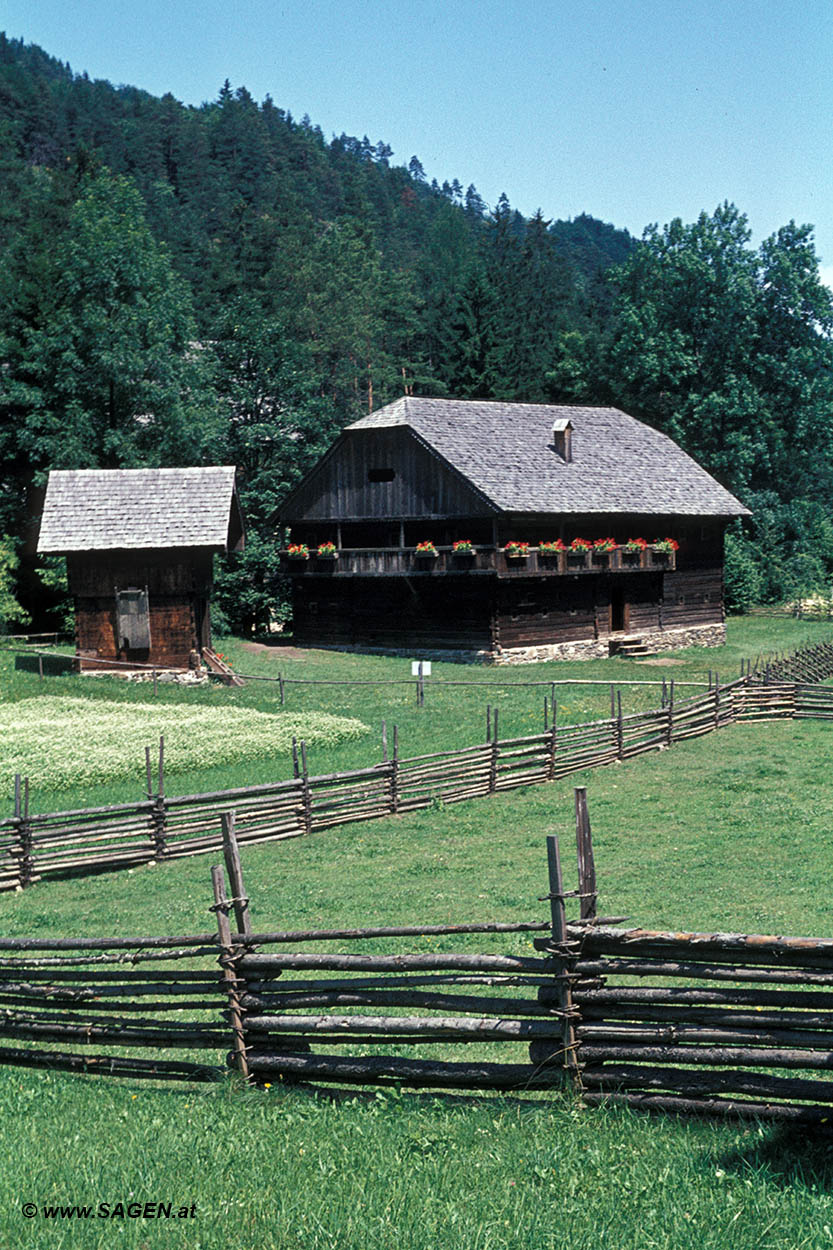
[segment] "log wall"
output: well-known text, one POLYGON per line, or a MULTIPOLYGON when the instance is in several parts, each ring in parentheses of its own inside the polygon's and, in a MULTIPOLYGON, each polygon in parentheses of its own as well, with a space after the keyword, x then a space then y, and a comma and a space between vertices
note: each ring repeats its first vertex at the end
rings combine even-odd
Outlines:
POLYGON ((114 660, 141 663, 157 663, 161 666, 188 667, 190 651, 210 645, 210 601, 213 561, 212 553, 203 549, 176 549, 168 551, 130 551, 73 553, 67 557, 69 588, 75 599, 75 631, 77 652, 85 659, 114 660), (127 649, 121 646, 117 628, 116 593, 129 587, 148 588, 151 645, 149 649, 127 649))
POLYGON ((347 579, 334 584, 325 579, 310 581, 296 580, 294 587, 294 635, 299 646, 354 646, 401 649, 426 647, 444 650, 472 650, 490 653, 493 649, 494 592, 489 578, 444 577, 441 581, 403 578, 347 579))
MULTIPOLYGON (((442 561, 443 575, 410 577, 404 572, 397 509, 407 505, 393 493, 396 481, 372 487, 388 491, 390 507, 372 527, 360 527, 343 512, 342 539, 346 546, 366 544, 380 549, 361 554, 365 570, 347 574, 346 563, 331 565, 332 578, 293 576, 293 623, 299 645, 486 653, 485 658, 510 649, 605 639, 613 632, 635 634, 723 624, 723 522, 698 518, 626 516, 499 517, 495 522, 496 556, 490 556, 490 578, 482 561, 473 561, 468 572, 446 573, 447 561, 442 561), (543 539, 612 536, 619 543, 647 534, 651 540, 671 535, 680 543, 673 571, 582 571, 580 575, 535 576, 536 567, 505 561, 501 547, 512 538, 534 544, 543 539)), ((321 466, 320 495, 295 499, 293 508, 305 507, 304 520, 293 527, 293 537, 314 547, 319 540, 337 540, 334 532, 315 523, 324 499, 340 498, 342 505, 374 515, 370 501, 358 503, 353 486, 325 485, 346 452, 321 466)), ((449 514, 444 520, 428 509, 417 530, 409 519, 406 538, 448 543, 461 536, 480 543, 486 518, 467 528, 453 527, 453 504, 448 497, 449 514)), ((367 468, 357 450, 346 481, 357 483, 367 468)), ((434 464, 422 483, 430 492, 431 474, 441 470, 434 464)), ((321 572, 320 561, 309 566, 316 575, 321 572)), ((388 431, 395 442, 404 432, 388 431)))

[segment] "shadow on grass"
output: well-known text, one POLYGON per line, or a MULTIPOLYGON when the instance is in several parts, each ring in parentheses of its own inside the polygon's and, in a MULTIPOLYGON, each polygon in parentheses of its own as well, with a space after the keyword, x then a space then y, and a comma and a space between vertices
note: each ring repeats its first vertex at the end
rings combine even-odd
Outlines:
POLYGON ((763 1126, 764 1135, 746 1147, 737 1149, 716 1159, 717 1165, 727 1172, 746 1177, 753 1175, 783 1189, 795 1186, 827 1193, 833 1192, 833 1112, 829 1126, 791 1125, 763 1126))
POLYGON ((447 1107, 480 1107, 490 1102, 538 1113, 579 1109, 580 1103, 571 1093, 558 1089, 533 1091, 513 1090, 486 1090, 470 1091, 438 1088, 421 1090, 393 1084, 374 1086, 325 1085, 300 1080, 289 1082, 261 1082, 252 1088, 262 1091, 277 1089, 281 1092, 306 1095, 314 1101, 336 1105, 349 1105, 373 1104, 382 1101, 399 1104, 403 1109, 441 1105, 447 1107))

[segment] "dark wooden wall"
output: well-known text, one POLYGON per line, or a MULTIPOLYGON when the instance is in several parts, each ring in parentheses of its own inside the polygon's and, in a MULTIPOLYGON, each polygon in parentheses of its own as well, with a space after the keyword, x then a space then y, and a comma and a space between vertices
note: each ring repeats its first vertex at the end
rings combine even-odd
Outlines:
MULTIPOLYGON (((624 632, 634 635, 723 623, 723 521, 714 519, 624 517, 617 520, 584 517, 570 519, 569 528, 591 539, 609 534, 621 542, 632 536, 673 537, 680 543, 674 572, 641 571, 538 577, 495 578, 467 576, 411 579, 401 575, 385 577, 294 578, 294 629, 300 645, 361 646, 373 648, 493 650, 530 647, 607 638, 622 616, 624 632)), ((501 520, 504 537, 525 537, 519 517, 501 520)), ((543 517, 529 524, 528 538, 548 536, 543 517)), ((558 532, 558 518, 549 518, 549 533, 558 532)))
POLYGON ((191 651, 210 644, 210 601, 213 561, 212 552, 199 548, 156 551, 130 551, 74 553, 67 557, 69 588, 75 598, 76 642, 78 654, 139 663, 156 663, 161 666, 184 667, 188 665, 191 651), (151 645, 149 649, 128 650, 121 647, 117 629, 116 592, 131 587, 148 590, 151 645))
POLYGON ((665 575, 662 608, 662 628, 684 628, 690 625, 721 623, 724 619, 723 578, 723 537, 725 523, 712 521, 704 524, 689 522, 677 525, 677 535, 681 545, 677 557, 675 571, 665 575))
POLYGON ((643 572, 555 578, 506 579, 452 577, 412 580, 403 577, 330 580, 297 578, 294 587, 294 633, 301 646, 361 646, 370 648, 482 650, 509 649, 609 638, 612 626, 611 600, 618 592, 625 605, 625 632, 637 635, 662 630, 723 623, 722 570, 715 567, 671 573, 643 572))
POLYGON ((282 512, 282 523, 361 520, 384 520, 391 518, 435 519, 453 516, 471 517, 492 515, 493 510, 464 479, 424 446, 409 429, 393 427, 348 432, 290 499, 282 512), (394 478, 388 481, 369 481, 371 471, 393 470, 394 478))
POLYGON ((611 599, 615 589, 619 587, 628 607, 627 631, 635 633, 659 629, 663 573, 643 573, 569 577, 500 582, 497 603, 496 636, 502 648, 537 646, 566 642, 592 640, 610 635, 611 599))
POLYGON ((409 579, 399 578, 348 579, 331 582, 325 579, 297 580, 294 585, 294 613, 293 624, 295 639, 302 646, 355 646, 386 648, 493 650, 493 580, 484 578, 409 579))

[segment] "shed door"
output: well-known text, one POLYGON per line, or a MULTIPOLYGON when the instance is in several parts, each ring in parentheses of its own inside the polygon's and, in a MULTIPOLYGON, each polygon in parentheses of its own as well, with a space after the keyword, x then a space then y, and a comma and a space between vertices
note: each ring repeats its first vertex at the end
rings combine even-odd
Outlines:
POLYGON ((118 649, 133 650, 146 650, 150 648, 150 631, 148 594, 147 589, 130 588, 116 593, 117 633, 118 649))

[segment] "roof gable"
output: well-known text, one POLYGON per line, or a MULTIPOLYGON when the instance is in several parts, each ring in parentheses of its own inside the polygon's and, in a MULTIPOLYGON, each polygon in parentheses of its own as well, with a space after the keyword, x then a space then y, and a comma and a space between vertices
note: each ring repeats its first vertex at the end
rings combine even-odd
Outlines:
POLYGON ((568 513, 729 516, 747 515, 747 509, 668 437, 616 408, 526 404, 405 397, 354 423, 348 430, 371 430, 407 425, 501 511, 513 513, 568 513), (552 435, 557 422, 572 425, 572 458, 568 463, 553 450, 552 435))
POLYGON ((49 475, 37 551, 51 553, 104 550, 204 547, 215 549, 238 548, 243 544, 243 522, 236 493, 234 465, 200 468, 52 471, 49 475))
POLYGON ((419 432, 409 425, 394 423, 380 428, 348 427, 280 507, 282 522, 291 524, 298 519, 309 521, 367 520, 389 518, 421 518, 451 516, 491 516, 497 509, 456 466, 450 464, 419 432))

